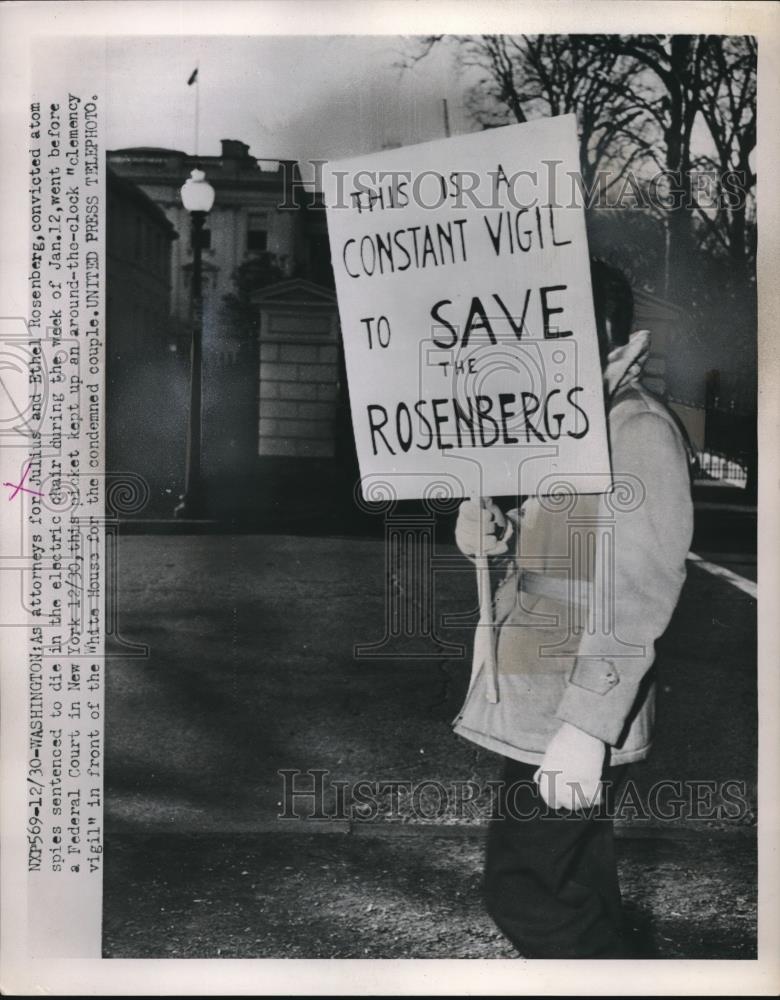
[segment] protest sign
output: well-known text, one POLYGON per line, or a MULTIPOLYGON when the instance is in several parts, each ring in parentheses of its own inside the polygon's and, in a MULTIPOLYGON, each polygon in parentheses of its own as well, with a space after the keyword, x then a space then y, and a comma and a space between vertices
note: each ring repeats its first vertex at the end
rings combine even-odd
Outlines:
POLYGON ((560 489, 563 482, 576 492, 605 492, 611 481, 584 212, 578 186, 578 143, 574 116, 560 116, 329 163, 323 178, 328 226, 345 351, 351 410, 364 498, 372 498, 376 482, 398 500, 448 493, 454 496, 538 494, 560 489))

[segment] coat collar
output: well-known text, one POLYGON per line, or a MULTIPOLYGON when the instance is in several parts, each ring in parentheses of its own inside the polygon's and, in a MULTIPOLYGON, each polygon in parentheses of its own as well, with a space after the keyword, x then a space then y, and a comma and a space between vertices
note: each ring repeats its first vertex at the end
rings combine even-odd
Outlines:
POLYGON ((641 330, 633 333, 626 344, 613 349, 609 354, 603 375, 606 397, 610 400, 618 390, 626 387, 639 379, 649 354, 650 344, 650 332, 646 330, 641 330))

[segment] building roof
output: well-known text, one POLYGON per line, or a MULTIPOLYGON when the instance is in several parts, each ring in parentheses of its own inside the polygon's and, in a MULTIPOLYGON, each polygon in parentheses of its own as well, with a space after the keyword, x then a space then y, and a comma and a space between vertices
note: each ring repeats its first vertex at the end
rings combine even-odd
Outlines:
POLYGON ((301 278, 292 278, 266 286, 251 293, 251 300, 253 304, 264 305, 298 305, 302 304, 332 306, 336 305, 336 296, 332 289, 301 278))
POLYGON ((138 147, 126 147, 108 151, 110 156, 111 153, 120 154, 162 154, 168 156, 185 156, 189 155, 185 151, 171 149, 163 147, 144 146, 138 147))
POLYGON ((298 186, 300 178, 300 169, 296 160, 290 159, 252 156, 249 151, 249 146, 240 140, 221 139, 221 153, 208 155, 194 155, 183 151, 150 146, 120 148, 107 151, 107 161, 116 171, 142 185, 164 182, 178 182, 186 170, 200 165, 205 171, 211 184, 217 187, 241 188, 245 187, 275 188, 293 179, 298 186))
POLYGON ((127 178, 120 175, 107 166, 106 168, 107 192, 116 192, 139 207, 163 229, 171 240, 178 239, 178 234, 175 228, 162 209, 136 184, 127 178))

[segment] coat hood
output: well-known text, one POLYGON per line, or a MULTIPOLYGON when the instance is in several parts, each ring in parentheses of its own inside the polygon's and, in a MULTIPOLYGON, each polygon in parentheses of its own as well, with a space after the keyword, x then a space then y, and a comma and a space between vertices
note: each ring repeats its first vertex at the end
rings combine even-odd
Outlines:
POLYGON ((649 354, 650 346, 650 332, 646 330, 640 330, 633 333, 626 344, 615 348, 609 353, 603 377, 607 399, 611 399, 618 390, 639 379, 649 354))

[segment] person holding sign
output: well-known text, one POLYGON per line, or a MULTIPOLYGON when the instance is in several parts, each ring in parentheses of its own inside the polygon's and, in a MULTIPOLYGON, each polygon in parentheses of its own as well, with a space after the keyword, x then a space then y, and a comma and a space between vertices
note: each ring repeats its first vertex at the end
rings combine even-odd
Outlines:
POLYGON ((593 261, 592 277, 614 484, 610 494, 577 494, 574 486, 558 495, 530 497, 518 509, 505 515, 494 501, 462 503, 456 528, 456 542, 465 556, 507 564, 494 599, 495 628, 487 625, 479 643, 495 642, 495 674, 477 657, 465 703, 454 723, 455 733, 504 756, 504 776, 498 815, 490 824, 484 884, 488 911, 522 956, 531 958, 628 957, 624 941, 610 807, 628 764, 646 758, 651 746, 654 700, 654 644, 667 627, 682 588, 693 522, 686 446, 672 415, 638 382, 650 339, 646 331, 631 334, 633 305, 630 287, 618 271, 593 261))

